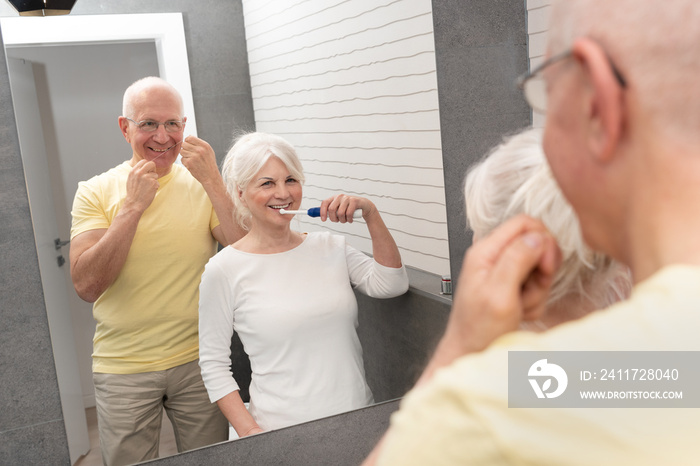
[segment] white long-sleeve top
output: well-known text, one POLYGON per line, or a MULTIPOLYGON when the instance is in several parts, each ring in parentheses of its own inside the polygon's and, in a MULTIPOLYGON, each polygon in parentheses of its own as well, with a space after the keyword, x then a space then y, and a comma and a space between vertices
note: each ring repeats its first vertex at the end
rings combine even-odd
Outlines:
POLYGON ((200 364, 203 379, 212 403, 239 388, 230 371, 230 349, 233 330, 237 332, 250 359, 252 370, 249 411, 263 430, 275 429, 367 406, 374 400, 365 380, 361 346, 357 334, 357 304, 352 287, 372 297, 387 298, 403 294, 409 288, 405 268, 391 268, 383 266, 361 252, 347 245, 344 237, 322 232, 309 233, 299 246, 283 253, 271 254, 254 254, 227 247, 210 260, 205 269, 200 286, 200 364))

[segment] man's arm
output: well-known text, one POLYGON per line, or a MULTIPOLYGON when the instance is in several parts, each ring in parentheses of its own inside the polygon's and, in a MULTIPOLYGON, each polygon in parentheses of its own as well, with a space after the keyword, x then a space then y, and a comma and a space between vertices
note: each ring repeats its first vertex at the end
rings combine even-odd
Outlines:
POLYGON ((143 213, 152 202, 159 187, 154 163, 141 160, 134 166, 127 179, 127 194, 122 206, 109 228, 86 231, 72 239, 70 250, 71 277, 77 293, 85 301, 94 302, 116 279, 122 269, 131 246, 140 219, 143 213))
MULTIPOLYGON (((466 254, 446 330, 432 358, 416 385, 426 384, 439 368, 447 366, 462 356, 481 351, 502 335, 517 329, 522 320, 536 320, 544 312, 550 288, 561 261, 561 255, 554 239, 541 222, 522 215, 507 221, 491 234, 473 245, 466 254)), ((385 436, 366 460, 364 466, 374 465, 380 456, 385 436)))
POLYGON ((234 217, 234 205, 228 193, 218 168, 214 152, 210 145, 205 141, 194 136, 188 136, 182 144, 181 149, 182 163, 202 185, 208 195, 221 224, 212 231, 213 236, 224 246, 234 243, 244 236, 246 232, 239 226, 234 217))

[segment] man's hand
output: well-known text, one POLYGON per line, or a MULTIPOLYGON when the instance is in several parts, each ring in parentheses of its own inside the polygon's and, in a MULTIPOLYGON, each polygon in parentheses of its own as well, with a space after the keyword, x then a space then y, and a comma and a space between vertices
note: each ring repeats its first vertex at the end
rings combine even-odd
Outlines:
POLYGON ((150 206, 154 199, 159 186, 155 163, 148 161, 142 159, 134 166, 128 176, 126 188, 127 192, 124 204, 125 208, 132 208, 141 213, 142 213, 150 206))
POLYGON ((212 232, 217 241, 224 246, 235 243, 247 233, 238 225, 234 218, 234 207, 218 168, 214 151, 207 142, 194 136, 188 136, 182 144, 180 154, 182 158, 182 164, 189 170, 193 177, 199 181, 209 197, 220 222, 220 226, 216 227, 212 232))
POLYGON ((507 221, 488 236, 474 244, 466 254, 445 337, 460 345, 464 353, 482 350, 501 335, 517 329, 522 321, 535 320, 543 314, 555 274, 561 263, 561 254, 555 240, 540 221, 521 215, 507 221))
POLYGON ((561 253, 554 239, 541 222, 521 214, 505 222, 489 235, 475 243, 466 253, 446 330, 433 357, 416 385, 421 384, 432 378, 435 371, 441 367, 449 365, 456 359, 467 354, 483 350, 501 335, 516 330, 522 321, 535 320, 544 312, 552 283, 561 261, 561 253))
POLYGON ((188 136, 183 142, 181 147, 180 154, 182 158, 182 163, 199 182, 207 189, 210 184, 220 182, 220 175, 214 151, 207 142, 194 136, 188 136))

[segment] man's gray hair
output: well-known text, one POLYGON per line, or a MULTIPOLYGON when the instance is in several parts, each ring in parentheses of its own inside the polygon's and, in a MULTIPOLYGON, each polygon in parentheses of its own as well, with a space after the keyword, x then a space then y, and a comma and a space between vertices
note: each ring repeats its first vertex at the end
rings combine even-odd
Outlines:
POLYGON ((696 77, 700 75, 700 54, 697 47, 700 42, 700 0, 554 0, 550 20, 548 50, 550 54, 556 54, 571 47, 577 37, 587 37, 598 42, 602 46, 634 92, 635 101, 629 103, 638 107, 654 121, 655 128, 673 138, 691 142, 700 140, 700 86, 696 77))
POLYGON ((175 87, 160 77, 151 76, 140 79, 131 84, 126 90, 123 97, 123 101, 122 116, 134 119, 134 102, 137 96, 141 94, 145 90, 158 87, 164 88, 169 90, 180 100, 180 112, 183 113, 183 102, 180 94, 175 87))

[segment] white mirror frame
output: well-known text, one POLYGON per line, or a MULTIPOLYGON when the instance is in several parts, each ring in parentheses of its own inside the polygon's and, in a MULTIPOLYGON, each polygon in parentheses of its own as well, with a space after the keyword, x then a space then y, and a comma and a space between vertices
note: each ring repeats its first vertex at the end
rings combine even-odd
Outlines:
POLYGON ((0 18, 0 25, 5 46, 67 45, 73 43, 94 43, 154 40, 157 52, 160 76, 169 82, 180 92, 183 99, 184 112, 187 117, 186 135, 197 135, 197 129, 193 101, 182 13, 163 13, 156 14, 73 15, 46 17, 12 17, 0 18))

